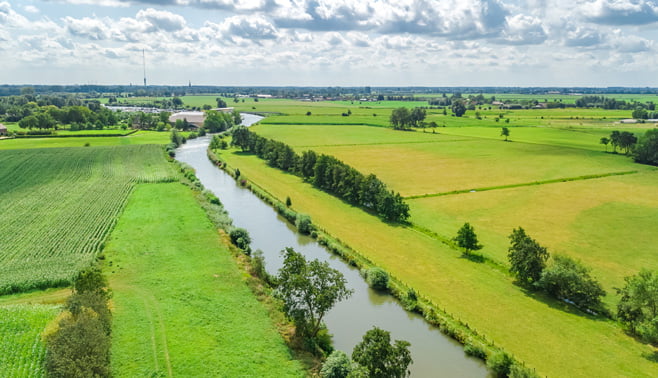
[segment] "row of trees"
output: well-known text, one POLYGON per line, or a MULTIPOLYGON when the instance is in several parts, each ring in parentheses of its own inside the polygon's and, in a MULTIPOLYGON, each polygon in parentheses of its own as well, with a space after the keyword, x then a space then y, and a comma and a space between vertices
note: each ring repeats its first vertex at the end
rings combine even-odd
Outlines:
POLYGON ((44 333, 47 350, 46 357, 46 372, 49 377, 110 377, 111 318, 111 314, 108 304, 110 293, 107 289, 107 281, 99 268, 91 268, 79 273, 73 284, 73 293, 68 299, 63 311, 54 322, 44 333))
POLYGON ((418 127, 424 120, 426 116, 426 110, 422 108, 416 107, 411 110, 405 107, 400 107, 392 111, 390 118, 390 122, 394 129, 399 130, 404 130, 409 129, 412 127, 418 127))
POLYGON ((248 151, 256 154, 262 159, 267 160, 270 165, 299 176, 308 181, 317 187, 335 195, 349 203, 369 209, 388 221, 403 222, 409 217, 409 207, 404 201, 400 194, 389 190, 384 183, 373 174, 365 175, 334 157, 322 154, 318 155, 313 151, 305 151, 300 155, 296 154, 291 147, 281 142, 262 137, 250 131, 243 126, 233 131, 232 145, 239 147, 244 151, 248 151))
MULTIPOLYGON (((546 248, 542 246, 535 240, 528 236, 523 228, 514 229, 510 237, 510 246, 508 252, 508 257, 510 264, 510 271, 522 286, 533 289, 539 289, 558 299, 566 301, 586 310, 599 309, 601 305, 601 298, 606 294, 597 280, 590 276, 590 270, 578 261, 566 256, 560 255, 553 256, 551 263, 547 264, 550 256, 546 248)), ((464 252, 469 254, 482 248, 473 227, 469 223, 465 223, 457 232, 457 236, 453 239, 464 252)))
POLYGON ((609 137, 602 137, 599 142, 606 146, 606 152, 608 144, 613 145, 613 152, 617 153, 617 148, 624 150, 627 155, 631 154, 637 163, 653 165, 658 165, 658 129, 650 129, 645 132, 645 134, 638 139, 633 133, 626 131, 613 131, 609 137))

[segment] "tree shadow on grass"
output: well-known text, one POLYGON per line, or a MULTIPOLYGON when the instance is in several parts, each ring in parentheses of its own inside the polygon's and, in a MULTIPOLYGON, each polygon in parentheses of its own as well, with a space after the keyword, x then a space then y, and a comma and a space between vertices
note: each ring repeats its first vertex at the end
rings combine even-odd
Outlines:
POLYGON ((539 290, 522 285, 517 282, 514 284, 527 296, 546 305, 551 308, 592 320, 597 321, 608 321, 611 319, 606 316, 605 309, 599 311, 595 314, 589 313, 573 305, 553 297, 539 290))
POLYGON ((655 350, 651 352, 646 352, 642 354, 643 357, 652 362, 657 363, 658 363, 658 351, 656 350, 655 350))
POLYGON ((486 259, 483 255, 475 253, 469 252, 463 252, 460 257, 461 258, 474 262, 479 263, 484 263, 486 259))

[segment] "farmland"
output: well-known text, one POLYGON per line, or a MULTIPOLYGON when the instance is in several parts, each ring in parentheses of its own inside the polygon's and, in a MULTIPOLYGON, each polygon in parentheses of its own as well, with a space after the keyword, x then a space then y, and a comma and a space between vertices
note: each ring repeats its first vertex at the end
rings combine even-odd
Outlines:
MULTIPOLYGON (((507 110, 508 124, 494 121, 495 112, 481 114, 488 118, 453 118, 429 110, 427 120, 437 119, 447 127, 406 132, 364 125, 359 119, 372 109, 351 108, 350 117, 340 116, 340 113, 327 114, 327 105, 317 109, 286 106, 286 115, 272 116, 251 130, 262 135, 291 145, 298 152, 310 149, 332 155, 365 173, 374 173, 393 189, 406 196, 411 207, 410 227, 386 226, 373 217, 324 193, 320 193, 297 177, 280 173, 251 155, 224 153, 221 156, 244 175, 281 199, 291 196, 296 210, 311 214, 315 222, 542 373, 561 377, 565 375, 606 375, 613 371, 623 375, 647 375, 654 367, 649 360, 653 350, 624 334, 617 324, 603 318, 587 317, 568 305, 534 294, 526 293, 512 283, 513 280, 504 269, 507 264, 508 236, 513 228, 522 226, 552 253, 577 257, 593 270, 608 294, 603 301, 613 311, 618 299, 613 288, 623 284, 623 278, 643 268, 658 269, 654 247, 657 244, 658 202, 650 194, 658 188, 654 168, 635 164, 625 156, 606 153, 599 143, 611 130, 623 129, 639 134, 652 125, 620 125, 617 120, 629 116, 620 111, 605 111, 600 109, 507 110), (443 243, 453 237, 463 222, 471 222, 485 248, 481 251, 493 264, 478 264, 459 258, 459 252, 443 243), (500 126, 509 125, 512 142, 504 142, 500 135, 500 126), (538 354, 530 343, 539 342, 546 346, 538 354), (514 329, 507 324, 514 318, 514 329)), ((333 111, 344 112, 344 106, 333 111)))
MULTIPOLYGON (((45 148, 70 147, 82 147, 87 145, 92 147, 101 146, 117 146, 128 145, 151 144, 165 144, 169 142, 170 137, 170 133, 153 131, 139 131, 135 133, 127 136, 98 137, 84 136, 77 136, 77 132, 67 132, 76 136, 72 137, 23 138, 0 140, 0 150, 26 149, 45 148)), ((108 130, 103 130, 104 135, 108 130)), ((85 131, 83 135, 87 135, 85 131)))
POLYGON ((0 306, 0 371, 3 377, 44 377, 43 363, 46 351, 41 338, 41 332, 49 321, 56 315, 59 310, 56 306, 48 305, 12 305, 8 306, 0 306))
POLYGON ((139 185, 130 200, 111 237, 106 250, 106 256, 109 261, 110 283, 115 293, 114 337, 112 359, 113 371, 116 376, 168 375, 173 376, 304 376, 304 372, 299 362, 293 359, 263 307, 255 298, 245 284, 232 257, 213 226, 198 205, 189 189, 177 183, 139 185))
POLYGON ((3 194, 0 210, 4 232, 0 236, 0 294, 67 284, 72 275, 92 262, 114 224, 135 184, 139 182, 157 182, 174 180, 174 175, 163 156, 162 148, 153 145, 120 147, 87 147, 0 151, 0 190, 3 194))

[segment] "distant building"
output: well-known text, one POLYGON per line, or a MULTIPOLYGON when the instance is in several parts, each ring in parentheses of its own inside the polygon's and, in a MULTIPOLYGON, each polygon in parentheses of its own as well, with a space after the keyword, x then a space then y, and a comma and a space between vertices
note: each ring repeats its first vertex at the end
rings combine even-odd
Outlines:
POLYGON ((0 124, 0 135, 5 136, 8 134, 8 130, 6 126, 2 124, 0 124))
POLYGON ((189 124, 198 128, 203 126, 204 121, 206 116, 205 112, 193 111, 182 111, 184 112, 173 113, 169 118, 169 122, 173 124, 178 120, 186 120, 189 124))
MULTIPOLYGON (((169 122, 173 124, 178 120, 186 120, 189 124, 198 128, 202 127, 206 117, 206 113, 199 111, 181 111, 183 112, 174 113, 168 118, 169 122)), ((235 109, 232 107, 228 107, 226 108, 216 108, 211 110, 220 112, 231 113, 235 109)))

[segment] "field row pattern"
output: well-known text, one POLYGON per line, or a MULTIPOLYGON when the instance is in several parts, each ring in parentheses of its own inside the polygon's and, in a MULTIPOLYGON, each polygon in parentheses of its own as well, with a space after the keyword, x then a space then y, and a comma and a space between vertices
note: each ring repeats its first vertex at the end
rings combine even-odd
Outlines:
POLYGON ((66 284, 69 279, 93 260, 124 206, 135 182, 173 182, 174 178, 159 146, 136 146, 5 151, 0 152, 0 192, 4 194, 0 206, 1 221, 0 242, 0 294, 66 284))
POLYGON ((41 338, 41 333, 48 322, 54 318, 59 310, 56 306, 41 306, 19 305, 15 306, 0 307, 0 375, 4 377, 43 377, 45 373, 43 367, 46 350, 41 338))

